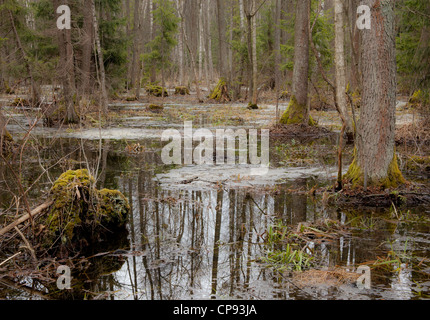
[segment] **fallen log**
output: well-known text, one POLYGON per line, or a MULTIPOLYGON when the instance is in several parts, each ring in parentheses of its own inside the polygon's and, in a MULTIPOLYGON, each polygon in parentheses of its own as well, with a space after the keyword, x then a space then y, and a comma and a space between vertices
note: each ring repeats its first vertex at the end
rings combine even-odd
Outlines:
POLYGON ((47 201, 33 210, 28 214, 26 214, 20 218, 16 220, 7 226, 0 230, 0 236, 2 236, 13 229, 17 226, 23 223, 29 219, 39 214, 44 210, 48 208, 53 204, 52 200, 48 201, 47 201))

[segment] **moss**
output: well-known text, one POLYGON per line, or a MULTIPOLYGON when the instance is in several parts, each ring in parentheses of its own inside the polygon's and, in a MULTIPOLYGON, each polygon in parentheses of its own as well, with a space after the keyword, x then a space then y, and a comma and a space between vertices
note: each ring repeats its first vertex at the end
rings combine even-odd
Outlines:
POLYGON ((430 156, 417 156, 415 155, 411 157, 406 161, 406 169, 412 171, 417 171, 424 170, 429 171, 430 169, 430 156))
POLYGON ((98 208, 100 213, 101 219, 100 223, 105 226, 112 225, 118 227, 125 226, 129 212, 130 212, 130 206, 127 199, 121 192, 116 190, 103 189, 97 192, 98 198, 98 208))
POLYGON ((289 94, 288 90, 286 90, 282 92, 280 96, 281 101, 282 100, 286 100, 290 98, 290 92, 289 94))
POLYGON ((187 87, 183 86, 177 86, 179 87, 175 87, 175 95, 190 95, 190 91, 187 87))
MULTIPOLYGON (((305 105, 300 105, 294 95, 291 98, 291 99, 290 103, 287 109, 282 116, 280 122, 282 124, 290 125, 293 124, 302 124, 306 121, 305 118, 307 115, 307 106, 305 105)), ((316 124, 315 122, 309 114, 309 118, 308 125, 313 126, 317 125, 316 124)))
POLYGON ((138 101, 136 100, 138 100, 136 96, 134 95, 130 96, 128 96, 124 99, 128 102, 138 101))
POLYGON ((409 102, 410 105, 414 106, 419 104, 422 103, 423 99, 423 92, 420 90, 416 90, 413 95, 410 97, 409 102))
POLYGON ((231 101, 228 91, 227 83, 225 79, 221 78, 213 91, 209 96, 208 98, 212 100, 215 100, 221 102, 226 102, 231 101))
POLYGON ((257 104, 253 104, 251 101, 248 105, 247 109, 252 110, 258 110, 259 108, 257 104))
POLYGON ((147 109, 148 111, 156 113, 159 113, 164 110, 164 107, 159 105, 151 104, 147 107, 147 109))
POLYGON ((119 191, 103 189, 99 191, 94 187, 95 180, 89 173, 87 169, 73 171, 71 170, 62 174, 51 189, 51 194, 53 201, 46 219, 45 223, 47 230, 44 236, 44 246, 47 247, 55 246, 57 239, 61 239, 60 243, 67 248, 73 248, 77 243, 84 242, 88 244, 99 241, 107 232, 117 228, 124 227, 130 208, 127 200, 119 191))
POLYGON ((386 178, 379 182, 384 188, 395 188, 406 183, 406 181, 402 173, 399 168, 398 163, 398 161, 396 153, 394 153, 394 156, 392 161, 388 169, 388 175, 386 178))
POLYGON ((150 85, 146 87, 146 92, 150 95, 157 97, 163 97, 161 96, 167 97, 169 96, 167 91, 166 88, 162 88, 161 86, 151 85, 150 85))
MULTIPOLYGON (((369 179, 368 186, 372 186, 384 188, 384 189, 395 188, 406 183, 406 181, 403 176, 400 170, 398 164, 398 160, 395 152, 393 159, 389 166, 388 171, 386 178, 376 180, 369 179)), ((357 157, 357 152, 355 148, 354 153, 354 160, 350 166, 348 171, 344 178, 351 182, 353 186, 364 185, 364 174, 361 168, 358 164, 357 157)))
POLYGON ((5 81, 3 82, 5 93, 8 94, 15 94, 15 92, 9 85, 7 81, 5 81))
POLYGON ((0 143, 2 143, 2 145, 0 147, 0 153, 4 153, 2 154, 6 156, 10 155, 15 144, 15 143, 12 136, 6 128, 4 128, 3 135, 4 136, 0 136, 0 143))
POLYGON ((31 105, 29 101, 25 99, 21 98, 15 98, 13 102, 12 101, 12 106, 17 107, 29 107, 31 105))

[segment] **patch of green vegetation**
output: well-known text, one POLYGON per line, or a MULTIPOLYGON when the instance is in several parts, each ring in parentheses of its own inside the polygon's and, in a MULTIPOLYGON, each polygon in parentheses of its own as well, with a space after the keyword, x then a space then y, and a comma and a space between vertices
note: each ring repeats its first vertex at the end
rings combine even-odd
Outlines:
POLYGON ((250 110, 257 110, 259 109, 258 105, 251 102, 248 104, 248 105, 247 109, 250 110))
POLYGON ((159 113, 164 110, 164 107, 159 105, 151 104, 147 107, 147 109, 148 111, 156 113, 159 113))
POLYGON ((220 102, 224 102, 231 101, 230 94, 229 96, 226 80, 222 78, 221 78, 213 91, 209 96, 208 98, 212 100, 215 100, 220 102))
POLYGON ((414 171, 430 171, 430 156, 419 156, 415 155, 408 158, 405 166, 407 170, 414 171))
POLYGON ((288 227, 287 226, 283 226, 281 222, 276 223, 278 224, 269 227, 266 233, 267 233, 266 244, 268 248, 266 257, 261 258, 263 261, 276 270, 281 271, 292 270, 297 271, 301 271, 305 268, 312 266, 313 257, 305 252, 306 245, 302 246, 298 241, 294 241, 297 239, 297 234, 288 227))
MULTIPOLYGON (((406 183, 406 181, 402 173, 399 168, 398 163, 397 156, 395 152, 394 153, 393 160, 389 166, 387 176, 386 178, 375 181, 370 178, 368 182, 368 186, 372 186, 381 187, 385 189, 395 188, 406 183)), ((357 158, 357 151, 355 148, 354 153, 354 159, 347 172, 344 178, 351 182, 353 186, 364 185, 364 173, 361 167, 359 166, 357 158)))
POLYGON ((153 85, 148 85, 146 88, 146 92, 150 95, 157 97, 167 97, 169 96, 167 91, 166 88, 162 88, 161 86, 153 85))
POLYGON ((84 241, 89 244, 94 241, 98 241, 106 233, 125 226, 130 209, 127 199, 119 191, 103 189, 99 191, 94 186, 95 180, 86 169, 83 169, 74 171, 70 170, 62 174, 54 184, 51 190, 51 196, 53 200, 53 204, 50 208, 45 223, 47 229, 44 235, 44 246, 49 247, 54 246, 58 238, 63 246, 72 247, 77 243, 84 241))
MULTIPOLYGON (((306 118, 308 113, 307 110, 307 106, 305 105, 300 105, 297 100, 294 94, 291 98, 289 105, 287 109, 282 116, 280 122, 282 124, 290 125, 293 124, 302 124, 306 122, 305 116, 306 118)), ((315 122, 309 114, 309 116, 308 125, 313 126, 317 125, 316 124, 315 122)))
POLYGON ((187 87, 183 86, 178 86, 176 87, 175 88, 175 95, 190 95, 190 91, 187 87))

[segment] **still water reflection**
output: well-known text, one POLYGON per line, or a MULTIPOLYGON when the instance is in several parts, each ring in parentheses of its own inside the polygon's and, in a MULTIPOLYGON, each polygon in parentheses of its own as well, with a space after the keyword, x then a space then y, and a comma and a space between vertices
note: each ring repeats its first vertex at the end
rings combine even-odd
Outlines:
MULTIPOLYGON (((331 182, 312 176, 281 182, 275 187, 263 188, 236 187, 229 188, 219 184, 203 190, 196 190, 191 186, 160 186, 156 174, 169 172, 171 168, 161 165, 159 160, 160 146, 154 141, 140 141, 141 151, 134 154, 125 151, 130 142, 103 142, 100 154, 97 142, 85 142, 83 149, 81 141, 64 139, 55 142, 48 139, 42 142, 51 148, 40 149, 39 154, 45 167, 53 166, 49 171, 52 180, 65 170, 87 165, 95 172, 97 167, 99 187, 118 189, 129 198, 132 211, 129 223, 128 245, 113 253, 117 260, 107 259, 101 263, 118 265, 90 275, 86 274, 84 283, 80 288, 87 298, 112 299, 232 299, 367 299, 371 298, 400 299, 419 298, 418 292, 429 293, 428 271, 412 267, 413 263, 405 263, 395 272, 381 271, 373 276, 371 290, 361 291, 355 285, 299 287, 292 282, 289 274, 278 272, 267 266, 263 260, 269 249, 266 240, 269 227, 278 223, 294 227, 303 222, 314 223, 325 219, 336 220, 343 226, 360 220, 351 233, 329 241, 312 241, 307 247, 317 258, 317 268, 324 269, 340 266, 354 272, 358 264, 376 260, 391 250, 410 256, 414 254, 428 262, 430 240, 428 223, 395 223, 389 219, 389 211, 363 210, 344 210, 323 206, 321 200, 305 192, 291 192, 291 189, 308 189, 331 182), (72 159, 53 165, 63 156, 70 153, 72 159)), ((29 185, 35 180, 41 171, 39 161, 29 155, 24 173, 29 185)), ((51 183, 45 176, 31 194, 36 199, 44 196, 51 183)), ((7 298, 28 297, 28 293, 8 288, 7 298)), ((10 199, 9 192, 0 192, 3 208, 10 199)), ((417 216, 428 214, 425 208, 416 211, 417 216)), ((4 169, 2 176, 7 179, 8 173, 4 169)), ((71 298, 83 298, 77 294, 71 298)), ((0 288, 7 290, 3 283, 0 288)))

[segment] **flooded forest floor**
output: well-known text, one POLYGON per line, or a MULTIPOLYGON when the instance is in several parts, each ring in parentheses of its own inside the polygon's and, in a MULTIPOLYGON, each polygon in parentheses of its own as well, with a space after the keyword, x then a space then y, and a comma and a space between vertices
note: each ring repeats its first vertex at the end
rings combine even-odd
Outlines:
MULTIPOLYGON (((288 135, 275 131, 276 102, 270 98, 261 103, 258 110, 249 110, 246 103, 196 103, 196 96, 162 98, 143 97, 141 101, 129 101, 125 98, 110 102, 108 121, 102 119, 97 112, 86 111, 81 125, 45 127, 38 111, 12 104, 15 97, 1 96, 0 102, 9 121, 7 127, 19 147, 14 161, 0 167, 0 229, 22 213, 16 211, 20 190, 25 190, 31 208, 35 208, 46 200, 54 182, 67 170, 87 169, 96 179, 96 187, 119 190, 128 198, 131 212, 125 234, 112 234, 112 240, 98 244, 87 256, 44 257, 33 260, 31 251, 23 239, 37 232, 30 221, 19 227, 24 237, 12 232, 0 238, 0 299, 227 299, 425 299, 430 297, 430 203, 407 204, 397 201, 388 206, 369 201, 372 205, 339 203, 333 191, 337 175, 337 154, 341 124, 335 110, 312 110, 311 114, 320 129, 306 132, 290 130, 288 135), (183 133, 184 121, 192 121, 194 129, 272 129, 276 134, 270 138, 270 169, 266 175, 249 176, 250 166, 164 165, 160 154, 167 142, 160 141, 164 130, 173 129, 183 133), (72 271, 72 289, 61 291, 56 284, 56 270, 59 265, 68 265, 72 271), (369 267, 371 272, 371 288, 359 288, 356 283, 359 267, 369 267), (160 109, 149 108, 151 104, 163 105, 160 109)), ((397 108, 397 151, 401 169, 408 181, 410 193, 428 194, 430 173, 429 144, 420 134, 419 115, 400 97, 397 108)), ((353 145, 345 145, 343 173, 347 170, 352 158, 353 145)), ((384 194, 384 199, 397 199, 398 191, 391 190, 384 194)), ((281 99, 279 107, 282 114, 289 102, 281 99)))

